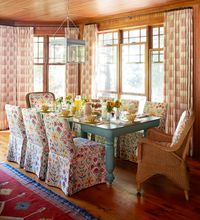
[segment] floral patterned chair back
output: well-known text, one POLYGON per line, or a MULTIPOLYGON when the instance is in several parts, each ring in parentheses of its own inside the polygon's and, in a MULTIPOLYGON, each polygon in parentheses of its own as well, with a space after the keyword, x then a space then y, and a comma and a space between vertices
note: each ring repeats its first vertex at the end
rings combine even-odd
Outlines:
POLYGON ((42 105, 44 104, 51 105, 52 105, 55 100, 55 95, 53 93, 49 92, 31 92, 26 95, 26 99, 27 107, 30 108, 38 108, 42 105))
POLYGON ((21 108, 17 106, 7 104, 6 103, 5 108, 7 115, 8 123, 10 131, 10 135, 8 149, 8 154, 7 158, 9 162, 10 161, 16 162, 22 167, 24 166, 24 162, 26 150, 27 141, 25 129, 22 115, 21 108))
POLYGON ((137 100, 132 100, 122 99, 121 102, 122 106, 122 110, 123 108, 127 108, 136 112, 138 111, 139 103, 139 101, 137 100))
POLYGON ((40 179, 45 179, 46 172, 47 168, 48 156, 49 149, 44 124, 40 113, 35 109, 23 109, 22 111, 27 137, 27 149, 24 166, 25 170, 31 172, 35 173, 40 179))
POLYGON ((49 154, 48 167, 46 179, 46 183, 49 185, 54 186, 61 188, 64 193, 69 196, 81 190, 94 185, 105 182, 106 173, 105 168, 105 146, 102 145, 90 140, 82 138, 72 138, 71 129, 70 129, 68 121, 64 119, 58 115, 51 113, 53 114, 44 114, 44 121, 48 140, 50 148, 49 154))
POLYGON ((68 156, 71 160, 74 156, 75 148, 74 144, 71 130, 68 122, 64 119, 60 117, 59 118, 56 114, 50 113, 52 114, 45 114, 44 117, 46 131, 49 144, 49 151, 53 153, 62 156, 68 156))
POLYGON ((143 113, 146 114, 152 115, 160 117, 160 124, 158 128, 163 131, 165 131, 166 118, 167 114, 167 103, 163 103, 155 102, 146 101, 144 108, 143 113))

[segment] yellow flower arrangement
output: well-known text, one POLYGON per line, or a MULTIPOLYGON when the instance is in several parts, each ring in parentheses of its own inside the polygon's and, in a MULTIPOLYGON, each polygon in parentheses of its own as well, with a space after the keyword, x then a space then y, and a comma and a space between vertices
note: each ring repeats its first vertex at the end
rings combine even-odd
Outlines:
POLYGON ((67 95, 65 98, 66 102, 66 104, 71 104, 72 102, 72 96, 71 95, 67 95))
POLYGON ((121 107, 121 103, 120 100, 116 100, 115 102, 115 106, 116 108, 120 108, 121 107))
POLYGON ((115 102, 113 101, 107 101, 107 107, 106 105, 107 111, 108 112, 112 112, 112 111, 115 106, 115 102))

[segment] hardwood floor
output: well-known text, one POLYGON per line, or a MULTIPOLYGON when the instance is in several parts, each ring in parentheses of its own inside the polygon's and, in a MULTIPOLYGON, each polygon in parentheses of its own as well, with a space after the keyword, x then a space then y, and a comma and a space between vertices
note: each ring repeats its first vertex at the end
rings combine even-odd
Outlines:
MULTIPOLYGON (((20 171, 44 185, 73 203, 87 210, 99 219, 106 220, 163 220, 200 220, 200 162, 189 159, 190 175, 190 182, 191 188, 189 201, 186 202, 183 191, 176 187, 172 182, 161 176, 156 176, 147 181, 143 185, 142 197, 137 197, 136 192, 135 175, 137 167, 135 164, 125 161, 116 160, 115 179, 112 186, 110 187, 105 184, 101 184, 81 191, 70 197, 66 197, 61 190, 52 187, 48 187, 43 181, 38 180, 36 175, 28 173, 21 168, 20 171)), ((7 144, 8 142, 9 132, 0 132, 0 161, 6 161, 7 144)), ((17 164, 7 162, 16 168, 18 168, 17 164)))

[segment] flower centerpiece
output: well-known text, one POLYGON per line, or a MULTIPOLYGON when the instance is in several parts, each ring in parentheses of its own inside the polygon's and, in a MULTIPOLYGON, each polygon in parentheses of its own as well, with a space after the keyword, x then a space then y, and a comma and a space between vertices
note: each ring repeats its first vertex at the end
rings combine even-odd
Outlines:
POLYGON ((108 101, 107 102, 106 108, 108 113, 111 113, 113 109, 115 106, 115 102, 110 100, 108 101))
POLYGON ((72 96, 71 95, 67 95, 65 98, 65 101, 67 105, 71 105, 73 101, 72 98, 72 96))
POLYGON ((119 109, 121 106, 121 101, 120 100, 116 100, 115 103, 116 113, 115 111, 116 119, 119 119, 119 115, 120 115, 119 109))
POLYGON ((113 109, 115 106, 115 102, 110 100, 108 100, 106 104, 107 115, 107 119, 109 122, 112 116, 112 114, 111 114, 113 110, 113 109))
POLYGON ((56 110, 60 111, 62 107, 63 97, 58 97, 60 98, 56 98, 55 103, 56 110))
POLYGON ((65 106, 67 110, 70 110, 71 106, 71 105, 73 102, 73 100, 72 95, 67 95, 65 98, 65 106))

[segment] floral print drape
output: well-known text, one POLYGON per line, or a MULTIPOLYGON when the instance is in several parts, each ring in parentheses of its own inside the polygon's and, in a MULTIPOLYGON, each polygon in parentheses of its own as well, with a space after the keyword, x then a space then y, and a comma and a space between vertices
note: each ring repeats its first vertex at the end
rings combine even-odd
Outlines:
POLYGON ((84 27, 83 38, 86 42, 86 55, 85 62, 86 63, 82 64, 81 79, 81 94, 86 97, 90 97, 92 96, 93 84, 94 80, 93 79, 95 74, 96 54, 97 34, 97 25, 95 24, 91 24, 93 25, 85 25, 84 27))
POLYGON ((23 107, 26 105, 25 100, 25 95, 29 92, 33 90, 33 28, 29 27, 18 27, 0 26, 0 130, 8 128, 7 119, 6 121, 5 104, 7 103, 23 107))
POLYGON ((193 107, 193 23, 192 18, 193 14, 192 9, 186 9, 180 10, 172 11, 165 13, 164 25, 165 33, 165 45, 164 49, 165 63, 165 102, 169 104, 169 107, 167 123, 167 133, 174 133, 176 127, 178 122, 181 115, 184 110, 189 109, 193 107))
MULTIPOLYGON (((74 98, 78 93, 78 86, 79 81, 78 76, 78 64, 74 63, 66 63, 66 94, 71 94, 74 98)), ((68 38, 74 39, 78 39, 79 31, 77 28, 65 28, 65 37, 68 38)))

